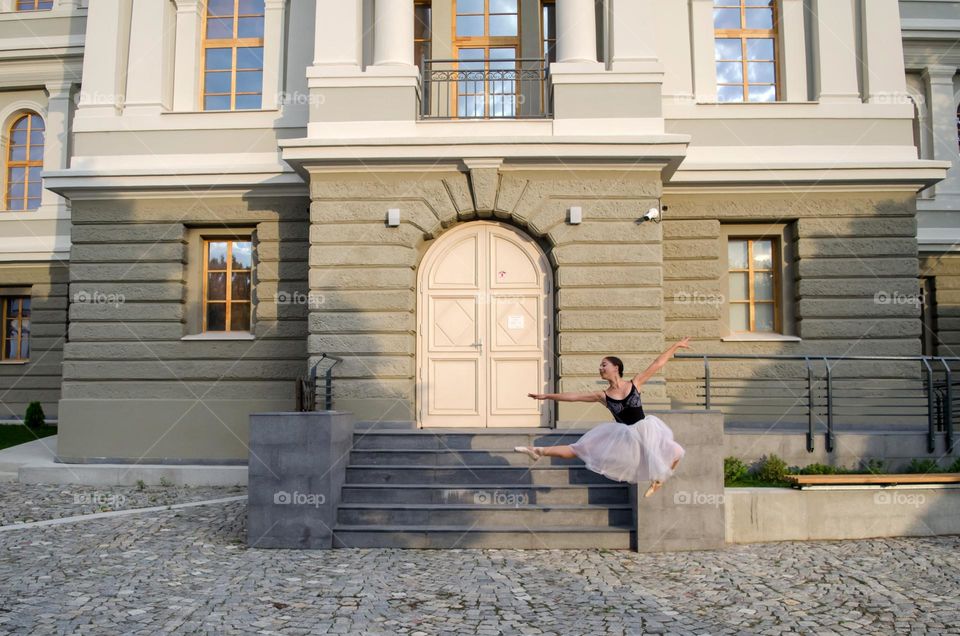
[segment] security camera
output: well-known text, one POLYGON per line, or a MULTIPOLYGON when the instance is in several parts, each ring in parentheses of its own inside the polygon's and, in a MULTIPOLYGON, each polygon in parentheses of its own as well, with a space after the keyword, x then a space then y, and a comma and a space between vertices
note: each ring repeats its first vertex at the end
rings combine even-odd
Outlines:
POLYGON ((636 221, 638 224, 650 221, 660 222, 661 218, 661 212, 658 208, 654 207, 648 210, 641 218, 636 221))

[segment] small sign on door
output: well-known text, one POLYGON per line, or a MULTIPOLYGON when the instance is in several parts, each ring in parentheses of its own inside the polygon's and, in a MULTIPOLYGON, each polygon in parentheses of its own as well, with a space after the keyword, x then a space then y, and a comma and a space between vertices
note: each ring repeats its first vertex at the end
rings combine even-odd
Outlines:
POLYGON ((508 315, 508 329, 523 329, 524 325, 524 315, 508 315))

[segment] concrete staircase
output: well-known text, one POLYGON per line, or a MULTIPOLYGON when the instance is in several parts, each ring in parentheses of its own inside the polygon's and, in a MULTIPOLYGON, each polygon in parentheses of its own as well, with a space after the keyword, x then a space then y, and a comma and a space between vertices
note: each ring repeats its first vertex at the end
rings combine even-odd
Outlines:
POLYGON ((631 549, 635 544, 635 531, 628 485, 610 480, 586 469, 581 461, 545 457, 534 463, 528 456, 512 451, 516 445, 556 445, 574 442, 585 430, 556 430, 535 428, 493 429, 428 429, 412 430, 374 429, 356 430, 334 529, 334 547, 467 548, 584 548, 631 549))

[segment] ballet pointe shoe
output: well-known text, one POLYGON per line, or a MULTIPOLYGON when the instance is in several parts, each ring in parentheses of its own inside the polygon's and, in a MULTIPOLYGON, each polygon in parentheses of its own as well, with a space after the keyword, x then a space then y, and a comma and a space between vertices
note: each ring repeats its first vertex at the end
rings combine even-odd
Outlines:
POLYGON ((653 481, 650 486, 647 490, 644 495, 645 498, 652 496, 662 486, 662 482, 658 481, 653 481))
POLYGON ((530 457, 535 461, 543 457, 543 454, 539 447, 516 446, 514 449, 515 452, 520 452, 526 454, 530 457))

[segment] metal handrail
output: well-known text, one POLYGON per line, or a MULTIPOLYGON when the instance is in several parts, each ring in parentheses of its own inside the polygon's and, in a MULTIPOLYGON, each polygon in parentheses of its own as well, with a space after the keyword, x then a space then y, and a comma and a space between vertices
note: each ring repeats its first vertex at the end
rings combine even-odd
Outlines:
POLYGON ((324 371, 324 398, 325 410, 332 410, 332 368, 344 360, 340 357, 321 352, 320 357, 310 370, 308 378, 298 377, 296 388, 296 399, 298 411, 316 411, 317 377, 317 367, 325 358, 335 361, 324 371))
POLYGON ((418 86, 419 114, 422 119, 463 119, 467 120, 504 119, 541 119, 551 117, 551 101, 549 77, 549 62, 542 58, 486 58, 477 60, 439 59, 424 59, 422 63, 418 86), (461 113, 461 99, 464 106, 482 106, 482 114, 461 113), (513 68, 490 68, 490 65, 513 64, 513 68), (464 68, 460 66, 470 64, 482 64, 484 68, 464 68), (451 68, 436 68, 439 64, 451 68), (461 92, 465 87, 469 92, 461 92))
MULTIPOLYGON (((790 361, 803 362, 806 368, 807 451, 814 452, 815 421, 818 417, 816 411, 818 406, 816 399, 814 362, 823 362, 825 370, 822 388, 826 419, 825 443, 827 452, 833 452, 835 445, 835 415, 837 411, 835 399, 854 399, 849 389, 836 390, 834 386, 834 368, 838 362, 918 362, 922 364, 925 381, 921 380, 923 389, 914 389, 908 386, 898 393, 912 395, 915 390, 925 392, 927 431, 927 448, 930 453, 935 452, 938 427, 944 431, 947 453, 953 453, 955 449, 953 394, 953 370, 950 365, 960 365, 960 357, 946 356, 867 356, 771 354, 767 355, 678 352, 674 357, 684 359, 702 359, 704 366, 704 408, 709 409, 716 405, 714 390, 716 384, 715 373, 710 363, 722 360, 790 361), (944 381, 935 381, 935 365, 942 366, 944 381)), ((739 399, 756 407, 763 397, 745 397, 741 395, 739 399)), ((732 382, 771 380, 770 378, 730 378, 732 382)), ((720 389, 741 388, 733 385, 723 385, 720 389)), ((890 380, 911 380, 891 376, 890 380)), ((800 380, 799 376, 780 380, 800 380)))

